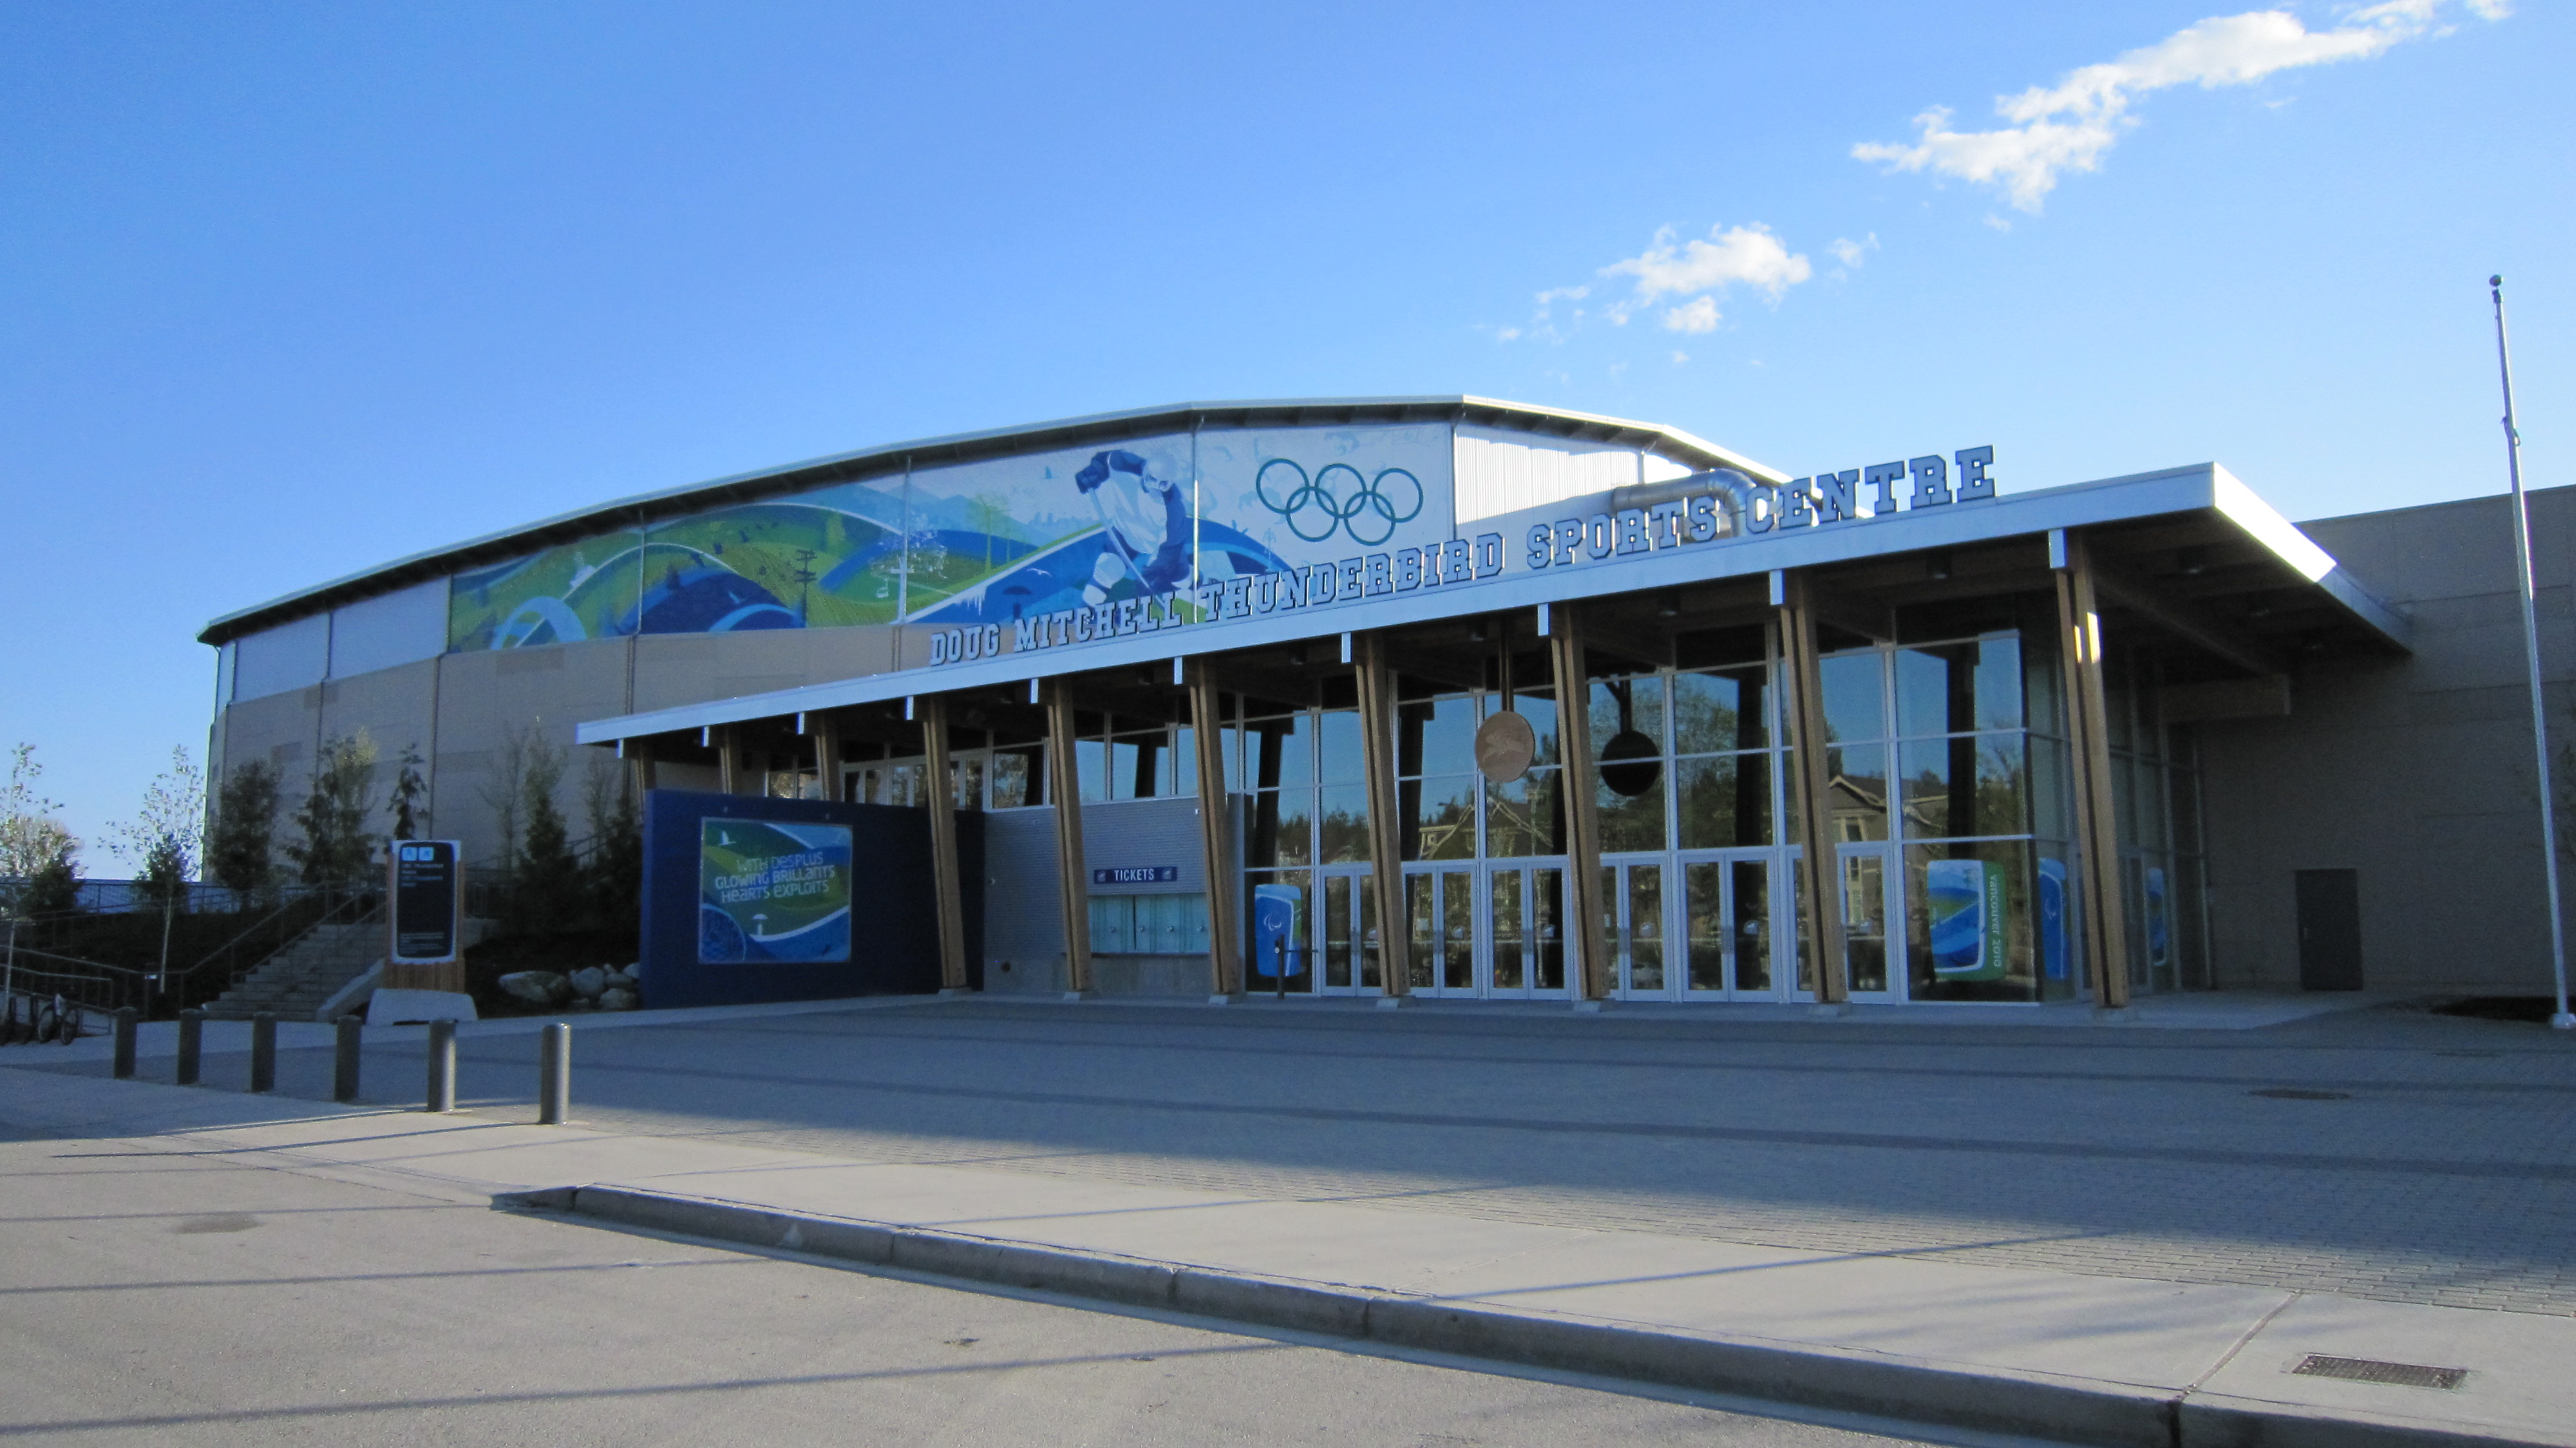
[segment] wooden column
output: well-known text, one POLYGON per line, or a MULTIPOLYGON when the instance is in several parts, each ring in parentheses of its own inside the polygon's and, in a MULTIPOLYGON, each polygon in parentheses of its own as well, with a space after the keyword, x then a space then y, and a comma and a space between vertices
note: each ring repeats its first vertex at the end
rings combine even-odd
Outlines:
POLYGON ((836 803, 843 802, 841 762, 841 736, 836 716, 826 710, 812 718, 812 736, 821 795, 824 800, 836 803))
POLYGON ((2070 530, 2062 535, 2062 561, 2055 574, 2061 629, 2069 733, 2073 757, 2070 771, 2076 833, 2076 881, 2081 937, 2097 1008, 2125 1010, 2130 1000, 2128 954, 2109 748, 2100 613, 2088 550, 2081 535, 2070 530))
POLYGON ((1559 778, 1567 830, 1568 944, 1574 952, 1573 998, 1579 1003, 1606 1001, 1615 989, 1616 963, 1603 922, 1609 903, 1602 891, 1597 802, 1597 766, 1589 726, 1589 684, 1579 608, 1570 601, 1550 605, 1549 644, 1555 692, 1560 763, 1559 778))
POLYGON ((1192 661, 1187 668, 1205 877, 1207 881, 1212 999, 1232 999, 1244 992, 1238 928, 1241 881, 1229 865, 1227 798, 1223 753, 1225 721, 1219 707, 1218 689, 1204 661, 1192 661))
POLYGON ((731 726, 717 726, 716 735, 719 776, 719 792, 727 795, 739 793, 743 774, 741 749, 731 726))
POLYGON ((1367 632, 1354 637, 1372 873, 1374 887, 1384 1001, 1401 1000, 1410 995, 1410 937, 1401 855, 1400 800, 1394 753, 1395 680, 1380 633, 1367 632))
POLYGON ((941 994, 966 994, 968 982, 960 865, 957 844, 955 789, 952 777, 945 696, 932 695, 919 698, 916 711, 922 729, 925 755, 925 802, 929 813, 936 912, 939 936, 941 994))
POLYGON ((1778 619, 1782 645, 1784 714, 1792 757, 1790 787, 1798 806, 1805 870, 1796 890, 1797 921, 1813 952, 1817 1003, 1839 1008, 1849 997, 1841 892, 1841 868, 1833 832, 1829 735, 1825 722, 1819 656, 1810 582, 1804 573, 1792 570, 1780 575, 1778 619))
POLYGON ((1088 937, 1088 873, 1084 853, 1080 784, 1076 767, 1074 707, 1070 691, 1062 680, 1049 680, 1045 686, 1048 727, 1048 780, 1054 806, 1058 850, 1060 904, 1065 950, 1067 999, 1089 998, 1093 993, 1091 952, 1088 937))

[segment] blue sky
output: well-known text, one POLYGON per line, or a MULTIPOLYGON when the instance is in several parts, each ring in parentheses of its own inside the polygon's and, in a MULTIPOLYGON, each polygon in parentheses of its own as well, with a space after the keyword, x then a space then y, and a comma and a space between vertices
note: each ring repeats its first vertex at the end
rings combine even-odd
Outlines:
POLYGON ((2504 480, 2484 276, 2507 274, 2532 482, 2572 482, 2561 421, 2576 413, 2569 250, 2576 27, 2563 4, 2439 1, 2250 12, 2213 4, 963 7, 773 5, 65 6, 0 4, 0 482, 10 563, 0 574, 0 743, 33 742, 72 829, 100 841, 179 742, 203 753, 213 664, 192 636, 208 617, 405 554, 602 499, 885 441, 1188 399, 1467 391, 1667 422, 1798 472, 1992 442, 2008 490, 2216 458, 2296 518, 2500 491, 2504 480))

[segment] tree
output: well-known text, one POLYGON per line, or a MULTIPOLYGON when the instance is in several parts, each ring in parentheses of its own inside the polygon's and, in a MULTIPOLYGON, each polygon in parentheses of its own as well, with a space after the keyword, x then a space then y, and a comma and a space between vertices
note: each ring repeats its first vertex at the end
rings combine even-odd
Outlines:
POLYGON ((413 840, 429 827, 429 819, 424 806, 427 790, 426 782, 421 769, 424 761, 415 743, 407 747, 401 758, 390 802, 394 817, 391 839, 413 840))
POLYGON ((525 932, 561 928, 568 907, 577 905, 582 893, 581 867, 570 845, 564 816, 554 797, 569 763, 560 749, 540 733, 531 728, 520 735, 525 841, 514 862, 513 891, 517 928, 525 932))
POLYGON ((311 885, 351 885, 365 882, 374 863, 374 838, 365 828, 371 809, 368 798, 378 762, 377 748, 362 727, 354 735, 331 738, 322 746, 311 777, 310 793, 293 818, 303 838, 285 845, 286 854, 297 864, 302 881, 311 885))
POLYGON ((10 774, 6 786, 0 786, 0 912, 23 914, 38 913, 33 897, 39 891, 39 876, 46 878, 42 889, 53 890, 62 878, 72 878, 76 890, 77 872, 70 859, 81 843, 52 814, 63 806, 40 795, 36 786, 44 769, 34 759, 34 746, 22 743, 12 749, 10 774))
POLYGON ((245 898, 266 892, 275 881, 274 834, 280 795, 277 774, 263 761, 250 761, 227 770, 220 786, 207 854, 208 870, 217 881, 245 898))
POLYGON ((604 927, 621 931, 639 923, 643 860, 640 811, 629 770, 620 762, 594 753, 584 779, 584 807, 592 845, 587 870, 588 895, 604 927))
POLYGON ((29 917, 71 913, 79 909, 80 870, 72 858, 77 841, 63 845, 28 876, 18 894, 17 913, 29 917))
POLYGON ((135 819, 113 827, 112 850, 136 870, 136 880, 144 899, 155 905, 185 909, 188 882, 195 877, 204 846, 205 790, 186 746, 173 749, 170 770, 154 778, 146 787, 142 808, 135 819))
POLYGON ((499 837, 498 863, 505 869, 515 870, 518 862, 521 824, 526 804, 530 748, 537 737, 528 726, 513 725, 505 727, 499 747, 492 751, 492 765, 489 777, 478 792, 492 810, 499 837))

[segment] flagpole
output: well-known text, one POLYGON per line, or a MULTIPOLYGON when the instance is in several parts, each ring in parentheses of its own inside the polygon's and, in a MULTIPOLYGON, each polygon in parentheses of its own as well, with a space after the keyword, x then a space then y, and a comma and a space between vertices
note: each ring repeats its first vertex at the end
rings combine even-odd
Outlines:
POLYGON ((2571 1013, 2556 826, 2541 664, 2537 641, 2534 568, 2531 552, 2527 500, 2519 464, 2520 441, 2514 410, 2509 349, 2500 275, 2490 277, 2491 298, 2494 307, 2505 412, 2502 423, 2506 435, 2515 532, 2517 580, 2523 624, 2526 667, 2531 700, 2549 912, 2556 1007, 2549 1023, 2557 1029, 2576 1029, 2576 1013, 2571 1013))

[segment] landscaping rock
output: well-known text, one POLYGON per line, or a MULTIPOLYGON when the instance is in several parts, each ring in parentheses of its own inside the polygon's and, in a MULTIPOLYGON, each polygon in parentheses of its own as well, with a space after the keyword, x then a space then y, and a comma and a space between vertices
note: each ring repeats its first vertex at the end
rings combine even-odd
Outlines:
POLYGON ((566 998, 571 992, 570 984, 563 975, 551 971, 531 970, 500 975, 496 983, 500 989, 516 998, 538 1005, 551 1005, 566 998))
POLYGON ((600 1009, 612 1011, 631 1010, 640 1007, 640 997, 636 992, 627 989, 611 988, 603 993, 599 1001, 600 1009))
POLYGON ((635 991, 638 983, 632 966, 618 968, 606 968, 605 989, 635 991))
POLYGON ((606 967, 591 967, 575 971, 568 977, 571 990, 584 1000, 596 1001, 608 987, 606 967))

